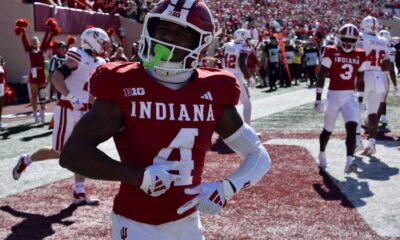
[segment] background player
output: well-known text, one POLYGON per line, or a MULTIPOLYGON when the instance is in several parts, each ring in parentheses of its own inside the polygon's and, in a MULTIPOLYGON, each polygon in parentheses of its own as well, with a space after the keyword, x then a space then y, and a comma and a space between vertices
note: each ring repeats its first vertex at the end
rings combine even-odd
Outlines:
POLYGON ((384 71, 383 74, 385 86, 385 95, 380 104, 380 105, 377 118, 382 124, 382 125, 386 127, 388 120, 386 114, 386 100, 389 93, 389 79, 390 79, 394 87, 393 95, 397 95, 398 88, 397 87, 397 82, 395 70, 395 61, 396 49, 392 46, 391 41, 391 33, 387 30, 382 30, 380 31, 379 31, 378 35, 384 38, 388 41, 389 55, 390 65, 388 71, 384 71))
POLYGON ((252 51, 249 45, 249 41, 252 39, 249 31, 243 28, 235 31, 234 34, 233 41, 228 42, 224 44, 223 48, 224 54, 224 60, 222 65, 224 69, 230 72, 238 79, 240 86, 240 101, 243 105, 243 119, 249 126, 251 122, 251 117, 252 107, 247 83, 250 79, 251 76, 247 68, 246 61, 249 55, 252 51))
POLYGON ((331 80, 328 89, 327 106, 324 115, 324 126, 319 138, 320 143, 319 164, 321 168, 327 168, 327 160, 325 150, 336 121, 337 116, 340 112, 344 119, 347 136, 346 137, 346 162, 344 170, 347 174, 357 169, 353 162, 353 157, 356 144, 356 132, 359 116, 359 104, 362 104, 362 94, 364 86, 364 72, 366 56, 364 50, 355 48, 359 33, 357 27, 352 24, 346 24, 341 27, 337 36, 339 46, 330 45, 326 46, 321 63, 321 68, 316 86, 316 96, 315 109, 318 113, 323 111, 323 106, 321 101, 321 97, 326 77, 329 74, 331 80), (357 104, 353 88, 356 84, 360 97, 357 104))
MULTIPOLYGON (((88 109, 89 92, 88 91, 88 81, 93 70, 98 66, 106 62, 103 58, 97 57, 108 49, 109 39, 107 33, 103 30, 99 28, 90 28, 81 33, 81 48, 72 48, 68 50, 66 62, 58 68, 52 75, 51 80, 57 90, 62 95, 54 108, 54 117, 53 144, 52 148, 48 147, 39 149, 31 154, 25 154, 20 157, 12 172, 14 180, 18 180, 21 174, 30 163, 49 159, 58 159, 64 144, 70 135, 74 127, 88 109)), ((86 198, 84 187, 84 177, 77 174, 75 175, 74 200, 73 204, 98 204, 98 200, 86 198)), ((79 162, 79 157, 74 160, 79 162)))
MULTIPOLYGON (((359 38, 358 47, 362 48, 365 50, 367 58, 367 65, 366 63, 364 82, 365 80, 365 88, 364 92, 367 105, 369 142, 367 147, 362 152, 363 155, 371 155, 377 152, 375 147, 378 124, 377 115, 380 103, 385 95, 385 89, 384 78, 382 72, 382 66, 388 66, 389 62, 388 43, 383 37, 377 36, 377 31, 379 27, 378 21, 375 17, 367 16, 362 21, 360 25, 362 33, 359 38)), ((362 139, 357 135, 359 141, 362 139)))

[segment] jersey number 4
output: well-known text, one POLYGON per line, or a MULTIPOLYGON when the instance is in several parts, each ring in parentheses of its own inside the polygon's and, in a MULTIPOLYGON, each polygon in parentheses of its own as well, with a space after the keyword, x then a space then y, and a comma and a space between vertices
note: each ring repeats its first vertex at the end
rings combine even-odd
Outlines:
POLYGON ((378 52, 378 57, 375 49, 374 49, 368 54, 367 59, 369 62, 370 60, 370 65, 373 66, 381 66, 382 62, 383 59, 385 55, 385 51, 382 50, 378 52))
POLYGON ((193 180, 193 176, 191 174, 194 167, 194 162, 192 158, 192 151, 194 144, 196 135, 198 136, 198 128, 182 128, 169 145, 169 146, 160 150, 158 154, 154 159, 154 163, 158 162, 167 161, 173 149, 179 149, 181 158, 179 161, 179 165, 175 168, 179 171, 180 180, 175 181, 174 186, 180 186, 191 185, 193 180))

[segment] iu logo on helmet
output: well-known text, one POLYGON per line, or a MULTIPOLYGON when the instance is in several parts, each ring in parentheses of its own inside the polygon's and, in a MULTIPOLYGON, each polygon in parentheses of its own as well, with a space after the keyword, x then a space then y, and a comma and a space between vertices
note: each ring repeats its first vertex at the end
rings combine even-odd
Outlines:
POLYGON ((127 237, 127 228, 126 227, 122 227, 120 231, 120 235, 122 240, 125 240, 127 237))

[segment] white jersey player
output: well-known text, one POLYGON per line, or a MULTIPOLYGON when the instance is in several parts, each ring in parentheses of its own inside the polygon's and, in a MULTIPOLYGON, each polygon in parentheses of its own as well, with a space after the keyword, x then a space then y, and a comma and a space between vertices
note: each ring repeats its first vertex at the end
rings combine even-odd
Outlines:
POLYGON ((248 41, 251 40, 251 36, 248 30, 244 29, 239 29, 234 32, 234 40, 224 44, 224 60, 222 65, 224 69, 232 73, 238 80, 240 84, 241 92, 240 97, 240 101, 243 105, 243 117, 245 122, 250 125, 251 117, 252 105, 251 107, 250 97, 246 80, 250 80, 250 75, 248 71, 246 61, 248 56, 252 51, 249 45, 248 46, 248 41))
POLYGON ((366 100, 368 117, 369 141, 368 145, 362 152, 363 155, 370 155, 376 153, 375 146, 378 123, 377 115, 380 103, 385 95, 385 90, 384 77, 382 71, 382 66, 388 65, 389 57, 388 44, 387 40, 382 37, 377 35, 377 31, 379 27, 378 21, 375 17, 367 16, 362 21, 360 26, 362 32, 358 44, 359 47, 365 50, 367 58, 367 62, 366 66, 364 79, 365 83, 364 95, 366 100))
POLYGON ((395 70, 395 60, 396 50, 391 44, 391 34, 389 31, 385 30, 380 30, 382 31, 379 31, 378 35, 385 38, 389 43, 388 47, 389 49, 389 56, 390 64, 389 69, 385 69, 383 72, 384 81, 385 85, 385 93, 386 93, 380 104, 380 107, 378 113, 378 118, 380 122, 381 122, 383 126, 386 126, 388 122, 386 115, 386 99, 388 95, 390 87, 389 86, 389 81, 390 79, 393 84, 394 88, 393 94, 396 95, 398 90, 397 87, 397 82, 395 70))
MULTIPOLYGON (((13 171, 13 177, 16 181, 25 169, 31 162, 52 159, 58 159, 64 144, 72 132, 73 128, 88 109, 89 94, 88 89, 88 83, 91 74, 97 66, 106 62, 103 58, 98 57, 98 55, 104 53, 107 48, 110 41, 106 32, 99 28, 88 28, 81 35, 81 48, 71 48, 67 53, 67 58, 64 64, 59 67, 51 76, 51 80, 55 87, 62 95, 60 99, 54 107, 54 120, 53 143, 52 148, 42 148, 31 154, 25 154, 20 157, 18 162, 13 171)), ((93 205, 99 202, 97 199, 88 199, 85 194, 84 187, 84 177, 76 174, 75 177, 74 199, 73 204, 88 204, 93 205)))

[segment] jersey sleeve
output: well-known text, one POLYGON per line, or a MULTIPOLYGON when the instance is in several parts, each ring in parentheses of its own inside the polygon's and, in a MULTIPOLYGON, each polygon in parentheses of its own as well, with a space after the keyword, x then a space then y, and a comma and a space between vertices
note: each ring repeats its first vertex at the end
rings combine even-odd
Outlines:
POLYGON ((81 56, 82 58, 81 54, 79 54, 77 50, 79 50, 75 47, 69 49, 66 55, 66 58, 67 60, 70 59, 78 63, 82 62, 81 61, 81 56))
POLYGON ((227 71, 223 70, 221 70, 220 74, 214 76, 212 80, 214 88, 216 94, 214 94, 215 101, 217 104, 226 105, 237 105, 239 101, 240 93, 240 86, 238 81, 234 76, 234 75, 227 71))
POLYGON ((112 70, 114 64, 103 64, 96 68, 97 69, 93 72, 89 81, 89 91, 91 95, 99 99, 116 102, 119 102, 122 94, 121 93, 122 90, 119 90, 119 85, 115 83, 116 82, 112 80, 117 78, 112 70))

